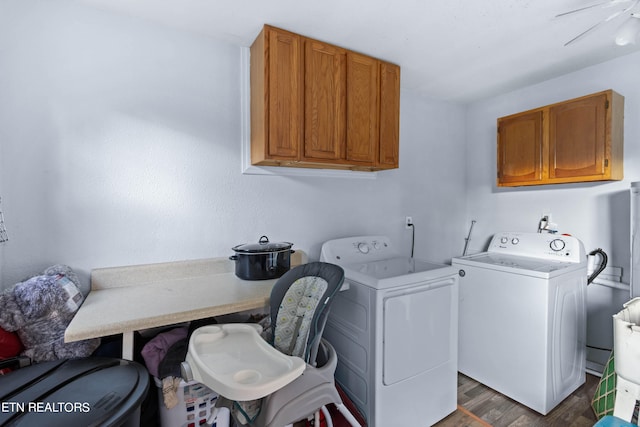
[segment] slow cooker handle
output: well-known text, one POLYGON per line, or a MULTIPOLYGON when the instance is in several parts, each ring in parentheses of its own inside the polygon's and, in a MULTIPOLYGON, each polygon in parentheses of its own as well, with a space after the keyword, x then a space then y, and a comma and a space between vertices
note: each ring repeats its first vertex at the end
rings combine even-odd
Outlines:
POLYGON ((268 257, 268 264, 267 268, 269 272, 273 272, 276 271, 277 267, 277 263, 278 255, 277 253, 271 253, 267 255, 268 257))
POLYGON ((269 243, 269 240, 267 236, 266 235, 262 235, 264 236, 261 236, 258 243, 261 244, 265 244, 269 243))

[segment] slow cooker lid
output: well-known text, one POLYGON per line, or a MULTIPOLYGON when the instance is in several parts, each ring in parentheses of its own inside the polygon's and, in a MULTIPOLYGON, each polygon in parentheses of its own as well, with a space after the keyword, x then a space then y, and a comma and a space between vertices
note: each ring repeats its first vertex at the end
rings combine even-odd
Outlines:
POLYGON ((285 242, 269 242, 268 236, 262 236, 257 243, 248 243, 236 246, 231 249, 241 253, 255 253, 276 252, 288 250, 293 246, 293 243, 285 242))

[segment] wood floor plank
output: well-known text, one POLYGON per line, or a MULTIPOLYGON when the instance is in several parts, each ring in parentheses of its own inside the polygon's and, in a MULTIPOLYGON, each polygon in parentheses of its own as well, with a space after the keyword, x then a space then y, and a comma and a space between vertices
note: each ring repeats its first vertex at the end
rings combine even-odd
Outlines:
POLYGON ((453 413, 448 416, 439 423, 437 425, 441 424, 445 426, 468 427, 491 427, 491 425, 477 417, 472 413, 462 407, 458 404, 458 409, 453 413))
MULTIPOLYGON (((597 420, 590 406, 599 381, 599 377, 587 374, 586 382, 559 405, 545 416, 540 414, 484 385, 464 375, 458 374, 458 404, 460 408, 471 413, 476 418, 494 427, 591 427, 597 420)), ((459 409, 448 417, 435 424, 436 427, 478 427, 482 425, 459 409)))

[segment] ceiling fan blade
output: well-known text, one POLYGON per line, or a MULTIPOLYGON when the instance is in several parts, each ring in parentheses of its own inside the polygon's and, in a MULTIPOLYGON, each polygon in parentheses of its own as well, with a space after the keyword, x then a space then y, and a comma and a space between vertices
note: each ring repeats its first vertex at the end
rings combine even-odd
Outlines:
POLYGON ((600 21, 600 22, 594 25, 578 35, 564 44, 564 46, 567 46, 573 43, 596 28, 600 25, 606 21, 600 21))
POLYGON ((556 15, 556 18, 568 15, 585 10, 605 5, 606 4, 611 3, 611 0, 607 0, 609 1, 602 2, 588 6, 576 9, 556 15))
MULTIPOLYGON (((575 37, 564 44, 564 46, 568 46, 569 44, 573 43, 602 24, 611 20, 617 17, 622 14, 623 14, 636 7, 640 2, 640 0, 633 0, 632 4, 624 9, 614 13, 608 16, 608 17, 594 25, 589 28, 575 37)), ((614 2, 618 3, 627 2, 623 0, 610 0, 610 2, 614 2)))
POLYGON ((603 7, 611 7, 617 4, 630 2, 632 0, 608 0, 603 2, 602 2, 576 9, 556 15, 556 18, 561 17, 575 13, 594 8, 602 6, 603 7))

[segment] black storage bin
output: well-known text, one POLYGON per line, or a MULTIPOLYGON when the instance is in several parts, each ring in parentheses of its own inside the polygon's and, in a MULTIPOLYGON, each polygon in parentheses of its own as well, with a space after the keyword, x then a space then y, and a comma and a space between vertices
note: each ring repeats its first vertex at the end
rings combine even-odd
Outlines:
POLYGON ((0 426, 46 426, 50 427, 91 426, 138 426, 140 421, 140 406, 149 389, 150 379, 147 370, 138 363, 119 359, 107 358, 85 358, 40 363, 14 371, 0 378, 0 426))

